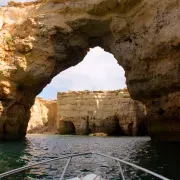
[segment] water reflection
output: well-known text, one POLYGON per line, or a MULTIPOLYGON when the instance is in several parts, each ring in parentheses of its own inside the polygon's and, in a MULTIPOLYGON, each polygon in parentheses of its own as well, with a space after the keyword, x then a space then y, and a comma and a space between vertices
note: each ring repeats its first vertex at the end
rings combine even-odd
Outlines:
MULTIPOLYGON (((147 142, 143 144, 142 144, 137 143, 134 149, 135 153, 131 154, 130 157, 131 162, 133 162, 148 169, 163 175, 170 178, 170 179, 179 180, 180 178, 180 174, 179 170, 180 164, 180 157, 178 153, 179 151, 180 153, 180 144, 176 143, 161 143, 155 144, 151 142, 147 142)), ((136 172, 136 174, 146 180, 155 179, 140 172, 136 172)))
MULTIPOLYGON (((2 173, 6 171, 26 165, 28 161, 28 158, 26 158, 26 150, 27 150, 30 143, 31 142, 27 139, 25 139, 21 141, 9 141, 11 142, 6 141, 0 142, 0 173, 2 173)), ((20 177, 24 177, 24 174, 27 172, 22 172, 22 173, 17 175, 17 178, 16 176, 12 178, 14 179, 19 179, 20 177)), ((9 178, 3 178, 5 179, 9 179, 9 178)))
POLYGON ((28 144, 29 141, 27 139, 19 142, 11 141, 13 142, 9 142, 3 141, 5 142, 0 142, 0 158, 1 156, 0 163, 0 171, 1 173, 8 170, 13 169, 15 167, 19 167, 25 165, 26 163, 23 157, 24 157, 25 152, 27 148, 28 144))
MULTIPOLYGON (((94 137, 72 136, 46 135, 29 135, 24 141, 18 142, 0 142, 0 171, 1 173, 5 171, 35 162, 52 158, 65 154, 80 152, 94 151, 104 153, 113 156, 121 158, 139 165, 159 173, 175 180, 180 180, 180 174, 178 170, 180 166, 180 157, 178 153, 180 150, 180 144, 152 144, 149 138, 142 138, 124 137, 120 138, 112 137, 94 137)), ((118 167, 114 161, 104 158, 95 156, 89 157, 90 156, 81 158, 78 157, 74 158, 65 177, 67 178, 76 176, 82 173, 86 173, 104 170, 108 175, 108 177, 113 177, 118 180, 119 174, 117 173, 118 167)), ((13 179, 22 179, 26 177, 37 179, 59 179, 61 173, 66 161, 59 161, 44 165, 40 165, 30 170, 24 172, 13 177, 13 179)), ((153 179, 152 177, 130 168, 127 166, 123 166, 127 179, 142 179, 149 180, 153 179)))

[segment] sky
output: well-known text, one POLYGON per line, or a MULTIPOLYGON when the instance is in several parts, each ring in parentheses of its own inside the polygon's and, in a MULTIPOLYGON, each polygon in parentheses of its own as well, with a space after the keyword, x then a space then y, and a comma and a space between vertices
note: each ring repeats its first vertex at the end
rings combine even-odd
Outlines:
POLYGON ((125 87, 126 87, 125 80, 124 71, 122 67, 118 65, 117 61, 112 54, 106 52, 102 49, 100 47, 96 47, 96 48, 90 50, 90 51, 86 56, 82 62, 81 62, 77 65, 66 70, 62 72, 54 78, 53 79, 51 83, 45 87, 43 91, 41 92, 40 96, 47 99, 49 98, 53 99, 56 98, 57 91, 58 92, 66 92, 70 90, 72 91, 91 90, 112 90, 121 89, 125 87))
MULTIPOLYGON (((122 67, 118 65, 117 61, 112 54, 105 52, 102 48, 98 47, 97 47, 90 50, 82 62, 79 63, 79 64, 64 71, 55 77, 53 79, 50 84, 48 84, 38 96, 42 97, 45 99, 56 99, 57 97, 57 92, 77 91, 86 90, 113 90, 125 88, 126 86, 124 74, 125 73, 122 67)), ((6 5, 8 1, 9 0, 0 0, 0 5, 6 5)), ((14 0, 20 2, 29 1, 33 1, 31 0, 14 0)))

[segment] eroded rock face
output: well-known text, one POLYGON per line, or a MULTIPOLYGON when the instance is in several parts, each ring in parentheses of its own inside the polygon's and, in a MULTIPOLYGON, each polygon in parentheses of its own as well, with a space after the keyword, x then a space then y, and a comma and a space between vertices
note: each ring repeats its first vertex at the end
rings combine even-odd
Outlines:
POLYGON ((44 133, 55 134, 57 131, 56 125, 57 117, 57 101, 55 100, 45 100, 41 98, 37 97, 39 98, 36 98, 35 102, 31 109, 31 116, 28 125, 27 132, 29 133, 33 133, 46 134, 44 133))
POLYGON ((57 118, 57 127, 60 134, 71 134, 86 135, 92 133, 94 134, 99 133, 104 133, 108 135, 141 135, 145 135, 143 131, 145 127, 141 128, 142 125, 145 124, 145 108, 143 104, 137 101, 132 100, 127 92, 119 91, 95 91, 91 92, 87 91, 82 91, 78 92, 58 93, 57 118))
POLYGON ((156 140, 176 141, 180 141, 179 137, 180 129, 179 123, 180 119, 179 115, 180 109, 180 93, 178 92, 176 93, 172 93, 167 96, 162 96, 162 97, 147 101, 146 107, 147 105, 148 109, 148 122, 149 132, 152 138, 156 140))
POLYGON ((132 98, 143 102, 149 109, 151 135, 156 134, 156 139, 162 140, 166 140, 168 135, 169 139, 180 141, 180 133, 179 128, 173 128, 174 119, 176 119, 176 125, 180 127, 179 104, 174 108, 175 102, 171 104, 165 101, 163 105, 155 105, 148 102, 155 100, 161 102, 161 100, 179 92, 180 86, 180 59, 179 53, 180 47, 180 23, 179 19, 180 13, 180 2, 177 0, 165 0, 161 1, 157 0, 90 0, 56 0, 42 1, 43 0, 33 3, 10 3, 9 6, 0 8, 0 105, 0 138, 16 138, 25 136, 30 114, 30 109, 34 101, 35 96, 48 84, 55 75, 64 70, 79 63, 87 53, 88 48, 98 46, 113 54, 125 71, 128 89, 132 98), (173 112, 167 110, 162 117, 153 115, 162 107, 172 106, 173 112), (162 132, 160 129, 153 130, 157 123, 161 123, 163 117, 169 120, 162 132), (172 139, 170 129, 172 129, 172 139))

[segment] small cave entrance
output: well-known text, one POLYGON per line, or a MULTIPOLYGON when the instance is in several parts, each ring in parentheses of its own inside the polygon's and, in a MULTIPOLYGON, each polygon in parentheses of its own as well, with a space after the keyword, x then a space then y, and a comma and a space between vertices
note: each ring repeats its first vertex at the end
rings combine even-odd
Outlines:
POLYGON ((70 121, 67 121, 65 127, 66 125, 65 131, 66 129, 66 134, 68 134, 75 135, 76 134, 76 130, 74 125, 75 124, 70 121))
POLYGON ((58 127, 59 125, 58 130, 58 132, 63 135, 75 135, 76 133, 76 129, 73 122, 69 121, 62 121, 64 120, 60 121, 58 127))
POLYGON ((84 134, 86 135, 90 134, 91 131, 89 125, 89 116, 87 116, 86 124, 85 127, 84 134))
POLYGON ((137 136, 146 136, 150 135, 148 134, 148 130, 147 125, 148 127, 147 122, 146 120, 141 120, 139 124, 138 125, 137 132, 137 136))
POLYGON ((133 124, 135 124, 131 121, 132 122, 128 123, 127 128, 127 134, 131 136, 133 135, 133 124))
POLYGON ((114 128, 113 132, 109 135, 116 136, 120 136, 124 135, 124 134, 119 124, 119 118, 115 115, 112 120, 114 124, 114 128))
POLYGON ((96 124, 94 123, 93 122, 90 133, 94 133, 92 134, 96 133, 97 129, 96 131, 97 127, 96 129, 96 124))

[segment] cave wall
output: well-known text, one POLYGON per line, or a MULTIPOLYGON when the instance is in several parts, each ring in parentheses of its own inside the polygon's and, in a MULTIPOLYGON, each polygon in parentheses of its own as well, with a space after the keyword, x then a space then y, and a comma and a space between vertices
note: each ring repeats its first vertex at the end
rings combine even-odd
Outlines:
POLYGON ((124 92, 120 90, 115 91, 82 91, 76 92, 58 93, 57 108, 57 128, 60 134, 73 134, 74 132, 72 125, 73 124, 75 128, 75 132, 78 135, 85 135, 90 134, 103 133, 109 135, 123 135, 134 136, 138 135, 139 126, 145 122, 145 108, 143 104, 137 101, 131 99, 128 92, 124 92))
POLYGON ((149 118, 149 131, 153 139, 158 140, 166 141, 167 137, 172 141, 180 141, 180 124, 179 105, 175 101, 179 102, 180 80, 180 33, 179 28, 180 4, 179 0, 127 0, 85 0, 51 0, 47 1, 39 0, 37 2, 19 3, 10 2, 8 6, 0 8, 0 139, 10 139, 23 137, 25 136, 30 116, 30 109, 34 102, 34 99, 51 80, 55 75, 68 68, 77 64, 82 61, 90 47, 100 46, 114 55, 118 62, 125 70, 126 81, 131 97, 142 102, 146 105, 149 118), (173 103, 163 101, 172 96, 177 98, 172 98, 173 103), (157 124, 162 124, 164 129, 156 128, 157 124), (164 112, 163 116, 158 114, 160 108, 164 112), (150 102, 154 101, 158 101, 156 105, 150 102), (172 109, 167 110, 167 107, 172 109))
POLYGON ((175 92, 177 93, 172 93, 166 96, 162 96, 161 98, 157 98, 152 100, 148 100, 146 103, 147 111, 148 109, 147 115, 148 113, 147 120, 148 124, 149 134, 153 139, 157 140, 170 141, 170 142, 179 140, 180 126, 179 127, 180 117, 180 92, 175 92))
POLYGON ((45 100, 39 97, 37 97, 34 104, 31 108, 31 112, 30 119, 28 124, 27 133, 32 134, 30 133, 37 134, 55 134, 57 131, 56 123, 57 119, 57 101, 55 100, 45 100))

